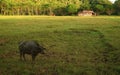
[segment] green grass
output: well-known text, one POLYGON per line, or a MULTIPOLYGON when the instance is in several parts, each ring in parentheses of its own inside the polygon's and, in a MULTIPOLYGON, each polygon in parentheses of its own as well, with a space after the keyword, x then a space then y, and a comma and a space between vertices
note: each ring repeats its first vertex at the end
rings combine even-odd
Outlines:
POLYGON ((94 17, 74 17, 66 16, 68 17, 62 16, 64 17, 55 16, 57 17, 41 16, 0 16, 0 75, 119 75, 120 73, 120 34, 119 36, 120 28, 120 17, 116 17, 114 16, 110 17, 106 16, 94 17), (26 54, 27 60, 28 61, 21 61, 19 60, 19 56, 18 43, 23 40, 37 40, 40 44, 46 48, 47 48, 46 55, 38 55, 33 65, 31 61, 31 56, 27 55, 26 54))

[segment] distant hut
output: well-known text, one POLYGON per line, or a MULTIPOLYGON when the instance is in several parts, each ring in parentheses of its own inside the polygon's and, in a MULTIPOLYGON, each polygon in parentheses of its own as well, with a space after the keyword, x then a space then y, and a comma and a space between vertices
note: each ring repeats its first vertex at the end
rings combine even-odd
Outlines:
POLYGON ((97 14, 93 11, 89 10, 83 10, 82 12, 78 12, 78 16, 95 16, 97 14))

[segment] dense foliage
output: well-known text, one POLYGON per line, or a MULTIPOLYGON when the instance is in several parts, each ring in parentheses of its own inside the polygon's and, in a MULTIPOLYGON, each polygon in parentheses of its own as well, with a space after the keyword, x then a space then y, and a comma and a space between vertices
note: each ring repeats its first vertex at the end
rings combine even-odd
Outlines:
POLYGON ((84 10, 93 10, 98 14, 105 14, 109 15, 114 14, 119 14, 120 12, 118 9, 120 9, 120 0, 115 0, 117 1, 113 4, 108 0, 0 0, 0 14, 3 15, 74 15, 78 12, 84 10))

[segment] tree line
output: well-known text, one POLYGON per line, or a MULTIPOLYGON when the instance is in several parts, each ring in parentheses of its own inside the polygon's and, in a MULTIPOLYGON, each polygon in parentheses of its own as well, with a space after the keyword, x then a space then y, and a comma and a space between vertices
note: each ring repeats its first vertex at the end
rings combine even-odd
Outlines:
POLYGON ((76 15, 79 11, 88 10, 93 10, 98 15, 120 15, 120 0, 116 0, 115 3, 113 3, 108 0, 0 0, 0 14, 3 15, 60 15, 58 16, 63 15, 76 15))

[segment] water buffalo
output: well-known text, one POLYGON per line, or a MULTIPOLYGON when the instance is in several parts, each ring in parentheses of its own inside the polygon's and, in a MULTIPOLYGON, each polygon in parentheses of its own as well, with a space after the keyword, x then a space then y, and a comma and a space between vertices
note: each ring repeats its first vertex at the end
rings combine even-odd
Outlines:
POLYGON ((45 48, 41 46, 40 46, 38 42, 31 40, 33 41, 23 41, 19 43, 19 45, 20 57, 21 61, 23 56, 24 60, 27 60, 25 58, 25 54, 28 54, 32 56, 32 61, 34 61, 36 56, 40 53, 42 54, 46 54, 44 52, 45 48))

